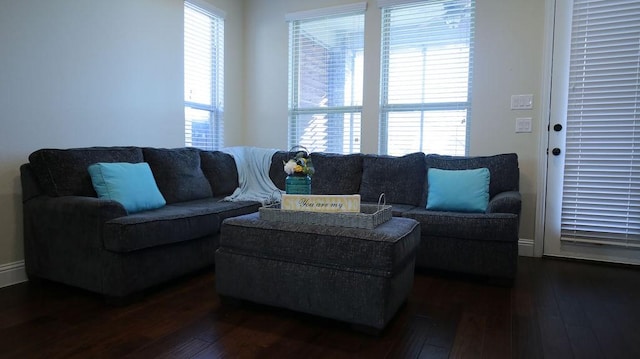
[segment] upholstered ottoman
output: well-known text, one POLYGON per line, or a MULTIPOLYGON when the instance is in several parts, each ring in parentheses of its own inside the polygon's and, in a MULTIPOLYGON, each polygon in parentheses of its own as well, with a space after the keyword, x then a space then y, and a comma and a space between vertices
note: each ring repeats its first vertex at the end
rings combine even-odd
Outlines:
POLYGON ((307 225, 261 220, 258 212, 224 220, 221 230, 220 246, 215 257, 217 292, 221 295, 289 309, 348 322, 364 328, 383 329, 408 296, 413 284, 415 257, 420 235, 420 223, 411 219, 395 217, 372 230, 338 227, 307 225))

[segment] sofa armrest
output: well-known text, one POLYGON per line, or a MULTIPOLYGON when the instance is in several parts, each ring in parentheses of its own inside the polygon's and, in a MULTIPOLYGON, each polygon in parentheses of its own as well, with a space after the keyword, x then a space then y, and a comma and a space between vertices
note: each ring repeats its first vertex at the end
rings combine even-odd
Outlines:
POLYGON ((108 220, 127 215, 124 207, 118 202, 91 197, 73 196, 52 197, 41 195, 23 202, 24 245, 26 270, 29 277, 40 277, 85 288, 99 293, 103 293, 102 276, 105 252, 102 235, 104 224, 108 220))
POLYGON ((485 213, 511 213, 519 215, 521 211, 521 194, 517 191, 505 191, 497 194, 492 198, 490 200, 485 213))
MULTIPOLYGON (((38 212, 45 213, 50 217, 68 218, 72 216, 76 217, 93 218, 103 221, 128 215, 125 209, 118 201, 101 199, 93 197, 79 196, 64 196, 58 197, 40 196, 27 202, 30 208, 38 208, 38 212)), ((47 218, 41 218, 43 221, 47 218)))
POLYGON ((38 243, 43 244, 49 241, 55 241, 55 243, 50 243, 46 245, 78 246, 92 248, 103 248, 101 239, 103 226, 106 221, 127 215, 126 211, 122 205, 116 201, 100 199, 92 197, 76 196, 51 197, 43 195, 27 200, 23 205, 24 218, 25 242, 31 244, 38 243))

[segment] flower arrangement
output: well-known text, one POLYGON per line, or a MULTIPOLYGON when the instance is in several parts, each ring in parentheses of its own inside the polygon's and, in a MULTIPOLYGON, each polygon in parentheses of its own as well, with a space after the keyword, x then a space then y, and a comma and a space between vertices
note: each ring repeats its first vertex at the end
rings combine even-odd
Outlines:
POLYGON ((311 159, 306 151, 298 151, 293 158, 285 162, 284 163, 284 170, 287 175, 306 175, 311 177, 315 171, 312 163, 311 159))

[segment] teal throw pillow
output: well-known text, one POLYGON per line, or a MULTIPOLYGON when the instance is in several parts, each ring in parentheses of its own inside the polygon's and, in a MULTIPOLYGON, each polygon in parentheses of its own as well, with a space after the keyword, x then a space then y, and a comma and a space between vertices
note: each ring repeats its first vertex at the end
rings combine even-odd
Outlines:
POLYGON ((141 163, 96 163, 89 166, 88 169, 92 182, 94 188, 99 198, 113 200, 122 204, 129 214, 162 207, 167 203, 159 190, 148 163, 143 162, 141 163))
POLYGON ((489 191, 490 173, 487 168, 483 168, 468 170, 445 170, 433 168, 428 168, 428 186, 427 209, 437 211, 468 212, 485 212, 488 205, 489 197, 489 191))

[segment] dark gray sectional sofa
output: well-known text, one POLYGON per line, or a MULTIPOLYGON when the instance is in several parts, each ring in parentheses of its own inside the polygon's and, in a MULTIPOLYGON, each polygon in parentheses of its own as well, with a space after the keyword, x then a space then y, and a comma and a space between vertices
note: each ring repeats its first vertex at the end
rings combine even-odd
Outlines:
MULTIPOLYGON (((43 278, 86 289, 110 297, 122 297, 212 265, 218 245, 222 221, 227 218, 257 212, 259 202, 226 202, 221 199, 233 192, 238 185, 238 176, 234 158, 224 152, 186 148, 169 149, 134 147, 90 147, 71 149, 43 149, 33 152, 21 167, 23 202, 25 262, 29 278, 43 278), (147 162, 167 205, 158 209, 129 214, 119 202, 98 199, 86 168, 95 162, 147 162)), ((347 155, 311 153, 316 172, 312 184, 313 194, 360 194, 364 203, 376 203, 380 193, 385 193, 386 203, 393 205, 393 215, 416 219, 421 225, 421 242, 416 261, 417 267, 434 268, 511 279, 515 277, 520 206, 518 158, 514 153, 483 157, 452 157, 415 153, 400 157, 358 154, 347 155), (488 167, 491 174, 489 207, 485 213, 429 212, 425 207, 428 192, 427 173, 429 168, 466 169, 488 167)), ((273 155, 269 175, 278 188, 284 189, 285 175, 282 163, 291 157, 287 151, 279 151, 273 155)))

